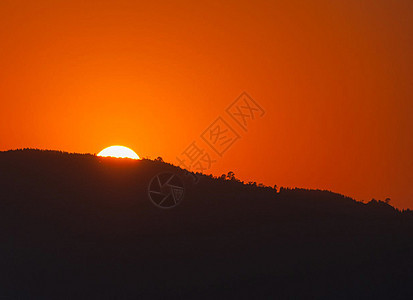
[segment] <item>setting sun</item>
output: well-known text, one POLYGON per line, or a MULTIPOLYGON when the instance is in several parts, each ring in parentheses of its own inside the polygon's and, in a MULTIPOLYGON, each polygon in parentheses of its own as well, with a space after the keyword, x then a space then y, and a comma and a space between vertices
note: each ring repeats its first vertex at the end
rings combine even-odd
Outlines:
POLYGON ((140 159, 140 157, 131 149, 127 147, 123 146, 111 146, 104 149, 96 155, 103 157, 108 157, 125 158, 136 159, 140 159))

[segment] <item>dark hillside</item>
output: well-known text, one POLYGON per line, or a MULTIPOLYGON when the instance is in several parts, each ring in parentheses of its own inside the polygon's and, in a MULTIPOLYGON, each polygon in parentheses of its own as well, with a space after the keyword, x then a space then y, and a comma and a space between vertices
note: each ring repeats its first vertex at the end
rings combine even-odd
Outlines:
POLYGON ((411 286, 413 278, 413 214, 409 211, 402 212, 381 201, 375 201, 365 204, 329 191, 295 189, 283 189, 279 192, 271 188, 244 184, 238 181, 201 176, 196 184, 192 175, 181 169, 161 161, 102 158, 87 154, 71 154, 55 151, 19 150, 0 152, 0 277, 0 298, 154 298, 323 298, 327 299, 406 298, 413 297, 411 286), (159 209, 148 198, 148 187, 152 178, 161 172, 173 172, 182 179, 185 189, 184 200, 173 209, 159 209))

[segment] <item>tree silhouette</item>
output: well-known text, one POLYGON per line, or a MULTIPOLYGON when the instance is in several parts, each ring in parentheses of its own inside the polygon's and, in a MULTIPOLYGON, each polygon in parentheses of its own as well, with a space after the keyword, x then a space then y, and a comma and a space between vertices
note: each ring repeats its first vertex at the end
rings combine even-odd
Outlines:
POLYGON ((235 177, 235 173, 231 171, 230 170, 227 174, 226 178, 229 180, 235 180, 236 178, 235 177))

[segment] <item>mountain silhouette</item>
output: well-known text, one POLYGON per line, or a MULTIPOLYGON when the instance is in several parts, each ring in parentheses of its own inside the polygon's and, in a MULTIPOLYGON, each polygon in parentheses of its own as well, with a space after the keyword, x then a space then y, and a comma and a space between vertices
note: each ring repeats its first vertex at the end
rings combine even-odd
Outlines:
POLYGON ((0 276, 0 298, 36 299, 41 298, 85 298, 156 299, 267 298, 284 299, 297 298, 338 299, 405 299, 413 297, 411 285, 413 277, 413 215, 410 210, 400 211, 384 201, 358 202, 348 197, 327 191, 283 188, 279 190, 254 183, 245 184, 236 179, 233 173, 217 178, 190 172, 165 162, 161 158, 136 160, 98 157, 90 154, 70 154, 66 152, 25 149, 0 152, 0 276))

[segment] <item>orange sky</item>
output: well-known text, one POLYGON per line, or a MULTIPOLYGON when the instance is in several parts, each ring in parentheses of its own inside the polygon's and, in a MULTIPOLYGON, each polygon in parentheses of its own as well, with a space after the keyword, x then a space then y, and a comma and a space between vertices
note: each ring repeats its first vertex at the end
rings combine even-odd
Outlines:
POLYGON ((201 143, 200 134, 220 115, 226 118, 225 110, 244 90, 265 109, 265 115, 251 123, 246 133, 235 123, 229 123, 242 136, 212 167, 208 173, 219 174, 232 170, 242 180, 252 180, 270 185, 328 189, 363 200, 392 198, 392 203, 400 208, 413 207, 413 118, 413 1, 366 1, 224 1, 143 2, 133 1, 33 1, 1 0, 0 5, 0 150, 29 147, 96 153, 105 147, 116 144, 132 147, 141 157, 161 157, 176 164, 176 158, 193 140, 201 143))

